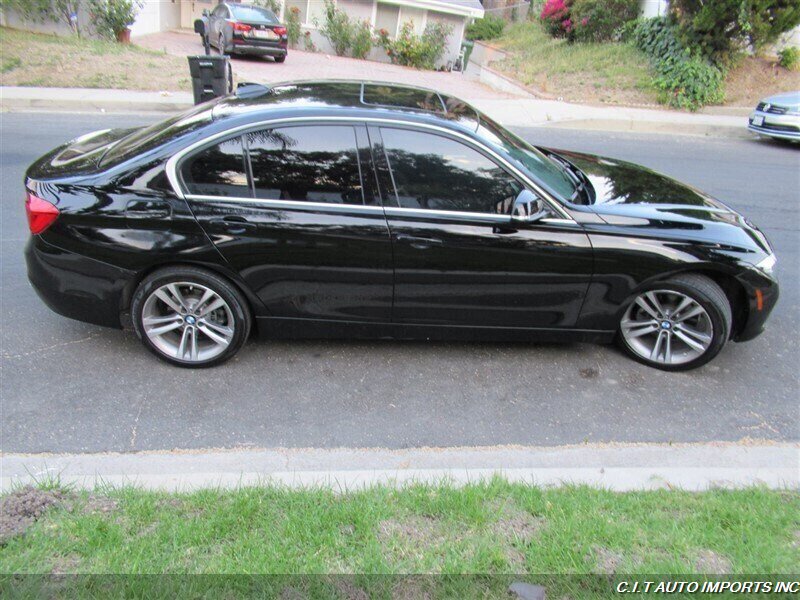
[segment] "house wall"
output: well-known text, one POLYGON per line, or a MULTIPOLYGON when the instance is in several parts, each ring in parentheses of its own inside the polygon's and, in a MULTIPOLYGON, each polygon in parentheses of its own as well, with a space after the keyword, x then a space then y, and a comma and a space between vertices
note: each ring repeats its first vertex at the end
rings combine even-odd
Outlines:
POLYGON ((180 0, 180 27, 183 28, 193 29, 195 20, 201 17, 203 10, 211 11, 217 4, 217 0, 180 0))
POLYGON ((661 16, 667 13, 668 0, 640 0, 640 8, 642 16, 646 18, 661 16))

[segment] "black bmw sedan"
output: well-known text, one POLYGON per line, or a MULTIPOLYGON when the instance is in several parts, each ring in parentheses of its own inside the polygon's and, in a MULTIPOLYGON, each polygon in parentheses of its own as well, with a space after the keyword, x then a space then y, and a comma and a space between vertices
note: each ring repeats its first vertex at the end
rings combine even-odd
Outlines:
POLYGON ((774 255, 764 235, 746 219, 710 196, 642 167, 619 160, 532 146, 461 101, 432 91, 378 83, 329 81, 248 87, 147 128, 92 132, 55 149, 30 166, 25 182, 31 237, 25 250, 30 281, 46 304, 61 315, 105 326, 133 328, 146 347, 164 360, 184 367, 211 367, 235 355, 255 328, 265 336, 617 342, 634 359, 665 370, 691 369, 712 360, 729 340, 746 341, 758 336, 778 298, 774 255))

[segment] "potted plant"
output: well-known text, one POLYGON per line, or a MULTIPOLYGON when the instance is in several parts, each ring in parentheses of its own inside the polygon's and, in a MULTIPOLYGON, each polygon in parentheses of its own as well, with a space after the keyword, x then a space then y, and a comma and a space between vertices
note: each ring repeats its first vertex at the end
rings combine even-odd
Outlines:
POLYGON ((90 0, 90 13, 98 31, 102 36, 116 40, 121 43, 130 43, 130 28, 143 4, 140 0, 90 0))

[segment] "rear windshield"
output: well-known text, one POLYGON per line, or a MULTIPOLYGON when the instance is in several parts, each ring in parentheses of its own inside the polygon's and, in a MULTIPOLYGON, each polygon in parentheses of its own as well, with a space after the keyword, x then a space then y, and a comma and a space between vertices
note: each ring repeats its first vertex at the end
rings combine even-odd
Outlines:
POLYGON ((105 167, 112 164, 119 163, 155 148, 178 136, 206 125, 212 121, 212 112, 207 104, 201 104, 175 116, 147 127, 136 130, 116 144, 103 156, 100 166, 105 167))
POLYGON ((233 16, 238 20, 249 22, 266 23, 274 24, 279 22, 274 13, 269 10, 258 7, 250 6, 243 6, 230 6, 233 16))

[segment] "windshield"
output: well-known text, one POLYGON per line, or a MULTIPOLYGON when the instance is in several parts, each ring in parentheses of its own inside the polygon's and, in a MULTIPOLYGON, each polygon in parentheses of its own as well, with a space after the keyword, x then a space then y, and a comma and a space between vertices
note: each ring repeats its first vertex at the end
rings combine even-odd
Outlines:
POLYGON ((177 136, 210 123, 212 119, 212 112, 207 104, 201 104, 175 116, 147 127, 136 130, 109 149, 103 157, 100 164, 104 167, 114 163, 118 163, 148 151, 160 145, 177 136))
POLYGON ((550 159, 544 154, 533 146, 484 116, 480 116, 477 132, 484 140, 499 147, 518 162, 520 166, 527 170, 554 192, 566 200, 572 198, 576 191, 576 185, 573 179, 565 168, 550 159))
POLYGON ((230 6, 234 16, 238 20, 250 22, 269 23, 278 23, 278 20, 274 13, 269 10, 253 6, 230 6))

